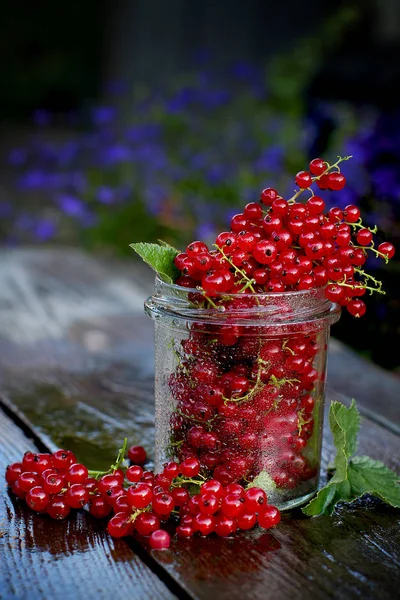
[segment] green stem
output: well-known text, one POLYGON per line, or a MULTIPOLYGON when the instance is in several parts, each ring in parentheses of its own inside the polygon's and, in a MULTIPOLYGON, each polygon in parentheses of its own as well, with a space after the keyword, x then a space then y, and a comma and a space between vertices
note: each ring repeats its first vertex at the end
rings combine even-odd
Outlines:
MULTIPOLYGON (((327 168, 319 175, 312 178, 312 183, 318 180, 330 171, 335 168, 337 168, 340 163, 344 161, 348 160, 353 157, 351 155, 344 157, 339 157, 335 164, 330 165, 328 164, 327 168)), ((300 188, 288 201, 289 204, 293 204, 300 195, 306 191, 311 191, 314 196, 311 188, 300 188)))
POLYGON ((105 471, 89 470, 88 473, 90 477, 98 478, 104 475, 112 473, 120 468, 124 462, 127 448, 127 438, 124 438, 123 446, 119 449, 115 463, 111 465, 109 469, 105 471))
POLYGON ((245 289, 248 287, 254 294, 255 292, 254 288, 252 284, 254 281, 247 276, 245 272, 235 265, 231 260, 225 253, 222 248, 215 244, 213 245, 220 251, 224 258, 234 269, 236 274, 239 274, 246 283, 245 289))

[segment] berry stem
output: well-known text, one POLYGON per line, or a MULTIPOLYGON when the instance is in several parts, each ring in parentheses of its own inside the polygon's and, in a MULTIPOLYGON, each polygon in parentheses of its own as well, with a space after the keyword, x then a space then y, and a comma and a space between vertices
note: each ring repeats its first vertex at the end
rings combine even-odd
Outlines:
POLYGON ((241 291, 241 292, 245 289, 250 288, 250 289, 254 294, 255 292, 255 288, 254 290, 253 283, 255 281, 247 277, 246 273, 235 265, 231 260, 225 253, 221 247, 220 247, 216 244, 213 245, 220 251, 226 261, 234 268, 236 274, 240 275, 242 278, 242 280, 246 282, 245 286, 241 291))

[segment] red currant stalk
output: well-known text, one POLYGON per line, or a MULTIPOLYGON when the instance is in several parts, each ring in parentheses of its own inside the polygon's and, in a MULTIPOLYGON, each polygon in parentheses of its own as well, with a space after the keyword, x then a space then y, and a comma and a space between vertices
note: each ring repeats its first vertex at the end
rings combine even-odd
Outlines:
POLYGON ((241 292, 245 291, 247 288, 251 290, 251 292, 255 293, 255 290, 253 286, 256 282, 255 280, 248 277, 245 272, 234 264, 231 259, 227 256, 222 247, 215 244, 214 245, 224 258, 234 270, 236 275, 240 275, 241 279, 239 283, 243 283, 244 287, 239 291, 241 292))
POLYGON ((341 162, 346 161, 353 157, 350 155, 343 157, 338 157, 338 159, 335 163, 331 165, 325 162, 326 168, 319 174, 312 177, 311 173, 305 171, 299 172, 296 176, 296 183, 300 189, 288 200, 288 204, 294 204, 297 198, 305 191, 315 182, 321 180, 321 178, 328 174, 332 169, 337 168, 340 174, 340 170, 338 166, 341 162))
POLYGON ((124 464, 125 459, 127 450, 127 446, 128 442, 127 438, 124 438, 122 447, 118 451, 118 453, 115 462, 111 465, 109 469, 105 471, 89 470, 88 473, 89 477, 92 477, 96 479, 105 475, 112 474, 122 467, 124 464))

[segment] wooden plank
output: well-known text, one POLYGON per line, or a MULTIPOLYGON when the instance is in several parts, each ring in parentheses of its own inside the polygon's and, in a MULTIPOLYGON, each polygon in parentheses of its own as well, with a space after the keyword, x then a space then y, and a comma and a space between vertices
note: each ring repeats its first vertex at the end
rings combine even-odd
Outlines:
MULTIPOLYGON (((128 437, 130 443, 143 443, 151 455, 154 437, 153 376, 153 325, 143 314, 141 301, 131 306, 130 291, 143 299, 151 287, 150 279, 135 280, 139 271, 123 266, 111 270, 86 256, 84 265, 79 252, 64 256, 59 252, 50 259, 46 252, 28 257, 17 252, 13 265, 19 265, 30 285, 21 287, 13 269, 7 269, 6 287, 0 287, 0 388, 37 428, 49 443, 70 448, 91 466, 109 464, 124 437, 128 437), (16 319, 13 310, 13 285, 20 295, 16 305, 20 311, 30 309, 32 318, 16 319), (50 326, 38 328, 35 321, 43 319, 43 312, 50 317, 50 326), (109 277, 116 285, 104 288, 104 280, 109 277), (12 317, 14 326, 3 326, 12 317), (92 308, 88 313, 82 303, 92 308), (120 289, 117 281, 125 282, 120 289)), ((400 544, 399 511, 391 510, 374 501, 364 500, 354 507, 342 509, 336 518, 304 519, 298 511, 285 515, 281 526, 269 534, 258 531, 224 540, 214 538, 174 541, 172 552, 140 554, 143 559, 161 565, 185 592, 200 600, 212 594, 219 598, 264 598, 267 592, 273 599, 306 598, 312 595, 322 598, 392 598, 399 584, 400 544)), ((361 409, 374 419, 363 418, 360 451, 382 460, 400 473, 398 436, 380 423, 399 423, 397 403, 399 382, 382 370, 374 371, 366 360, 355 370, 352 352, 333 343, 328 362, 330 371, 341 373, 346 369, 348 379, 335 387, 336 377, 328 379, 331 389, 328 399, 347 399, 354 395, 361 409), (372 386, 370 375, 385 383, 379 396, 382 406, 380 414, 371 413, 371 403, 377 400, 368 391, 372 386), (353 394, 351 373, 357 375, 358 394, 353 394)), ((323 460, 324 470, 333 455, 332 444, 326 427, 323 460)))
POLYGON ((111 598, 146 600, 153 598, 169 600, 176 597, 161 580, 122 540, 114 540, 106 533, 104 521, 96 521, 84 512, 60 522, 41 515, 36 515, 26 507, 25 503, 8 494, 3 474, 8 463, 18 461, 27 449, 35 452, 39 449, 4 412, 0 409, 0 429, 1 433, 0 458, 0 598, 37 599, 51 600, 56 599, 111 598))
MULTIPOLYGON (((212 594, 219 598, 265 598, 266 589, 274 599, 303 598, 304 591, 319 598, 390 598, 400 583, 400 512, 388 508, 378 501, 367 499, 350 508, 343 508, 336 517, 304 518, 299 510, 286 514, 279 528, 267 533, 258 531, 225 540, 196 538, 188 541, 174 540, 172 552, 167 555, 158 554, 154 558, 186 592, 198 599, 208 598, 212 594)), ((153 408, 150 395, 140 387, 143 383, 138 378, 138 389, 132 380, 135 373, 131 372, 125 385, 121 370, 118 374, 119 385, 125 392, 105 390, 104 381, 110 381, 110 373, 103 380, 101 374, 77 381, 63 379, 58 390, 70 390, 67 399, 60 393, 57 400, 59 408, 65 403, 63 418, 69 434, 70 445, 81 457, 93 460, 99 452, 105 465, 112 458, 121 438, 115 437, 124 433, 134 442, 144 439, 148 441, 147 449, 152 451, 153 425, 153 408), (79 423, 82 419, 79 404, 74 402, 74 389, 78 389, 87 406, 96 406, 96 419, 87 421, 85 433, 78 431, 76 438, 72 436, 71 424, 79 423), (84 444, 85 436, 90 439, 90 443, 84 444), (135 414, 140 427, 135 422, 135 414)), ((363 418, 360 436, 360 452, 381 460, 400 473, 399 437, 367 418, 363 418)), ((42 432, 52 437, 55 429, 46 419, 41 419, 38 412, 29 412, 29 406, 39 393, 34 389, 23 405, 30 415, 34 414, 42 432)), ((325 419, 323 455, 323 474, 335 454, 328 426, 325 419)))

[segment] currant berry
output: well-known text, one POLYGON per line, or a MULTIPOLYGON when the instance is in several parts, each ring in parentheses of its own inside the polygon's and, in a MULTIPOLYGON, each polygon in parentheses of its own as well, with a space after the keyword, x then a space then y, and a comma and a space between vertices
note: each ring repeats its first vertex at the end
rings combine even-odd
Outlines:
POLYGON ((138 533, 143 536, 149 536, 160 528, 160 521, 159 517, 155 514, 151 512, 143 512, 135 519, 134 526, 138 533))
POLYGON ((152 502, 153 493, 151 488, 148 484, 144 483, 140 483, 135 487, 130 487, 127 491, 127 499, 129 503, 137 509, 141 509, 146 507, 152 502))
POLYGON ((35 486, 28 491, 25 498, 26 502, 30 508, 38 512, 42 512, 47 506, 49 502, 50 498, 49 494, 40 486, 35 486))
POLYGON ((361 317, 365 314, 366 310, 366 306, 364 302, 359 299, 355 298, 348 302, 346 306, 346 307, 349 313, 353 316, 357 318, 361 317))
POLYGON ((242 530, 248 530, 252 529, 255 525, 257 521, 257 515, 254 513, 247 513, 247 512, 241 515, 236 519, 238 528, 242 530))
POLYGON ((388 259, 394 258, 393 257, 395 253, 395 248, 391 243, 387 242, 383 242, 377 247, 378 252, 385 256, 388 259))
POLYGON ((139 482, 143 475, 143 468, 138 465, 131 465, 126 471, 126 479, 131 482, 135 483, 139 482))
POLYGON ((259 513, 258 517, 258 521, 259 525, 263 528, 268 529, 276 525, 280 522, 281 518, 279 510, 275 506, 271 505, 267 505, 262 512, 259 513))
POLYGON ((343 189, 345 187, 346 183, 346 179, 344 175, 342 173, 338 172, 333 172, 328 174, 327 181, 329 189, 333 191, 339 191, 343 189))
POLYGON ((245 506, 246 512, 253 513, 259 512, 266 506, 267 502, 267 496, 264 490, 260 488, 256 487, 251 487, 246 490, 245 495, 245 506))
POLYGON ((8 485, 11 485, 18 479, 22 472, 22 463, 18 462, 11 464, 7 466, 5 475, 6 481, 8 485))
POLYGON ((201 535, 206 536, 211 534, 214 530, 215 524, 215 520, 212 516, 204 514, 198 514, 194 516, 193 524, 195 528, 201 535))
POLYGON ((237 529, 237 524, 235 519, 229 517, 223 514, 215 516, 215 521, 214 530, 217 535, 221 537, 226 537, 234 533, 237 529))
POLYGON ((56 474, 51 473, 44 478, 42 483, 44 490, 50 494, 56 494, 60 493, 63 488, 65 484, 65 479, 62 475, 56 474))
POLYGON ((358 244, 365 246, 369 245, 372 242, 373 236, 372 232, 368 229, 363 228, 365 229, 360 229, 357 233, 356 239, 358 244))
POLYGON ((350 223, 354 223, 358 221, 360 217, 360 210, 357 206, 353 205, 347 205, 344 210, 343 213, 343 217, 346 221, 350 223))
POLYGON ((151 549, 158 549, 156 550, 166 549, 170 547, 171 539, 169 533, 163 530, 159 529, 151 533, 149 540, 149 544, 151 549))
POLYGON ((221 512, 227 517, 234 518, 238 517, 245 512, 245 498, 235 494, 228 494, 222 498, 221 505, 221 512))
POLYGON ((70 508, 65 499, 64 494, 58 494, 51 496, 49 501, 46 507, 46 511, 51 518, 57 520, 63 520, 68 516, 70 512, 70 508))
POLYGON ((77 509, 81 508, 88 503, 89 499, 89 493, 85 487, 85 486, 79 483, 77 483, 70 486, 67 490, 65 495, 66 501, 71 508, 77 509))
POLYGON ((170 515, 174 507, 174 498, 167 492, 153 495, 152 502, 152 507, 154 512, 159 516, 165 519, 170 515))
POLYGON ((199 460, 195 457, 189 457, 183 461, 180 465, 180 471, 183 476, 189 478, 194 477, 198 475, 200 471, 200 464, 199 460))
POLYGON ((81 484, 85 483, 88 477, 88 469, 82 463, 76 463, 71 465, 65 475, 66 481, 72 484, 81 484))
POLYGON ((325 171, 327 167, 327 163, 320 158, 315 158, 310 162, 309 167, 311 173, 316 176, 320 176, 325 171))
POLYGON ((135 465, 143 466, 146 462, 147 458, 147 455, 145 450, 142 446, 136 445, 132 446, 128 449, 128 457, 131 462, 135 465))
POLYGON ((201 493, 198 503, 199 508, 201 513, 205 515, 212 515, 216 513, 219 508, 220 502, 219 497, 211 492, 202 494, 201 493))
MULTIPOLYGON (((107 517, 111 512, 112 508, 108 502, 100 495, 95 495, 90 497, 89 506, 89 511, 92 516, 99 519, 107 517)), ((120 512, 125 512, 124 510, 120 512)))
POLYGON ((312 183, 312 177, 310 173, 306 171, 301 171, 296 174, 295 178, 295 182, 300 188, 304 189, 309 187, 312 183))
POLYGON ((27 492, 34 487, 39 486, 41 482, 41 477, 37 473, 31 472, 23 472, 18 478, 18 483, 20 487, 23 491, 27 492))
POLYGON ((60 449, 53 453, 52 458, 53 466, 57 469, 63 470, 67 470, 72 464, 77 463, 76 457, 72 452, 67 450, 60 449))
POLYGON ((178 525, 176 529, 176 533, 178 537, 183 538, 188 538, 193 536, 194 532, 194 528, 192 524, 187 523, 183 523, 179 525, 178 525))
POLYGON ((123 512, 115 514, 109 521, 107 525, 107 530, 110 535, 115 538, 119 538, 128 536, 132 531, 133 527, 131 522, 127 514, 123 512))
POLYGON ((278 194, 276 190, 272 188, 265 188, 261 193, 261 197, 260 199, 262 204, 269 206, 278 198, 278 194))

